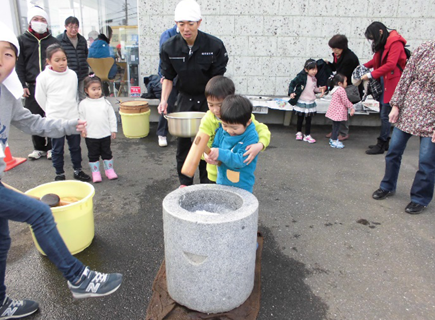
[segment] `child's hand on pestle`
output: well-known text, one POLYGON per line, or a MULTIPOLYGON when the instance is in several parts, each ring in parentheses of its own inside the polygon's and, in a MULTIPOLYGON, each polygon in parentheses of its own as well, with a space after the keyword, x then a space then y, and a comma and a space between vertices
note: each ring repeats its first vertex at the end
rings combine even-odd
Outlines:
POLYGON ((208 153, 208 158, 214 161, 217 161, 219 156, 219 148, 211 148, 210 151, 209 155, 208 153))
POLYGON ((212 160, 209 156, 208 154, 204 153, 204 160, 208 163, 213 165, 217 165, 219 161, 212 160))

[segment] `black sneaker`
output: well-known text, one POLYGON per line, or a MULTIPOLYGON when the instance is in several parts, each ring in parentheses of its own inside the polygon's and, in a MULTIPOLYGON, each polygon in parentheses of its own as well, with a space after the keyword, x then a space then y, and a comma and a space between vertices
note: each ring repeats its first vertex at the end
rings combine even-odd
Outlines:
POLYGON ((68 286, 72 293, 73 297, 79 299, 81 298, 98 297, 109 295, 116 291, 120 287, 122 280, 122 274, 114 273, 108 274, 90 270, 88 267, 86 267, 79 282, 79 284, 75 285, 71 284, 68 280, 68 286))
POLYGON ((25 317, 34 313, 38 310, 39 306, 37 302, 29 300, 15 300, 11 299, 7 296, 6 296, 0 308, 0 319, 13 319, 18 318, 25 317))
POLYGON ((394 195, 395 193, 395 191, 387 191, 380 188, 379 188, 372 194, 372 198, 376 200, 381 200, 386 199, 386 198, 394 195))
POLYGON ((56 181, 62 181, 66 180, 66 178, 64 174, 59 174, 61 175, 56 175, 55 180, 56 181))
POLYGON ((92 178, 91 177, 82 171, 77 172, 79 173, 74 172, 74 179, 82 181, 88 181, 92 178))
POLYGON ((411 214, 418 214, 422 213, 425 209, 426 207, 422 205, 411 201, 407 206, 405 209, 405 212, 411 214))

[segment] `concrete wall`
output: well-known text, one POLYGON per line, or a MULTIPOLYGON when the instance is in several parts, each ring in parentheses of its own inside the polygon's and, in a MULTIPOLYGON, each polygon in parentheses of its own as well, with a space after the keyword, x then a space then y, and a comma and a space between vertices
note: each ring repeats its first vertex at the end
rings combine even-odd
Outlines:
MULTIPOLYGON (((362 63, 368 61, 372 55, 368 42, 364 37, 365 28, 373 21, 382 21, 387 27, 397 29, 408 41, 411 51, 423 41, 435 38, 435 1, 421 0, 368 0, 364 1, 356 0, 301 1, 283 0, 198 0, 202 10, 203 21, 200 29, 221 39, 227 48, 230 58, 226 75, 232 78, 236 85, 237 92, 243 94, 276 95, 286 95, 289 82, 302 68, 305 60, 309 58, 321 58, 330 59, 330 49, 327 44, 331 36, 337 33, 345 34, 349 40, 349 46, 357 55, 362 63)), ((162 32, 173 25, 173 13, 178 0, 138 0, 140 47, 140 69, 141 77, 157 73, 159 36, 162 32)))

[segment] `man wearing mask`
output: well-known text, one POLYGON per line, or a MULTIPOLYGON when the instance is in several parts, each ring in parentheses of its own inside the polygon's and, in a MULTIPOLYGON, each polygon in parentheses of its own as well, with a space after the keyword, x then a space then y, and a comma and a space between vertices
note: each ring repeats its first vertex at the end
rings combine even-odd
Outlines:
POLYGON ((79 22, 76 17, 70 16, 65 21, 65 29, 64 33, 58 36, 57 39, 61 44, 66 53, 67 57, 68 64, 68 68, 76 72, 78 80, 78 93, 80 101, 86 98, 84 90, 84 78, 89 74, 89 69, 87 61, 88 51, 87 42, 85 38, 78 33, 79 26, 79 22))
MULTIPOLYGON (((58 42, 51 34, 48 28, 49 21, 48 14, 41 8, 36 6, 29 9, 27 17, 29 25, 27 30, 22 35, 18 37, 19 44, 21 49, 21 53, 16 64, 16 71, 24 90, 25 106, 28 109, 34 114, 45 116, 45 112, 41 108, 35 99, 35 92, 36 78, 45 68, 46 53, 46 48, 50 45, 58 42)), ((38 136, 32 136, 32 140, 34 147, 34 151, 27 156, 32 160, 36 160, 44 156, 51 161, 51 139, 38 136)))

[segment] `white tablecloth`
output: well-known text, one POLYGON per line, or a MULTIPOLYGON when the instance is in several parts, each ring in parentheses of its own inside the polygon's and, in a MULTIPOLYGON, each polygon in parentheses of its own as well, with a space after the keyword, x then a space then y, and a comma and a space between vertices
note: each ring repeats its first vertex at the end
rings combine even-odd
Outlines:
MULTIPOLYGON (((267 109, 273 109, 285 111, 292 111, 293 107, 289 102, 288 104, 289 97, 281 97, 259 96, 245 96, 250 100, 254 107, 254 113, 260 113, 267 114, 267 109)), ((379 112, 379 102, 374 100, 369 96, 366 101, 363 102, 363 106, 362 110, 356 112, 356 114, 367 114, 375 112, 379 112)), ((316 98, 317 110, 318 113, 326 113, 330 103, 331 99, 331 95, 325 95, 327 96, 317 99, 316 98)))

